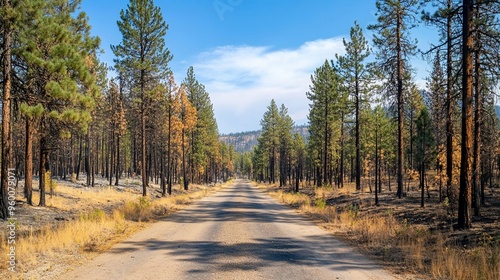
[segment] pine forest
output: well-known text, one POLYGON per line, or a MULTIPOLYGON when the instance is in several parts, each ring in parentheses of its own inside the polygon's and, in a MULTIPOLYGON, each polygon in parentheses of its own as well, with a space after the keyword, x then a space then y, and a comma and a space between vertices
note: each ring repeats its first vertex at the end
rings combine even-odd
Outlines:
MULTIPOLYGON (((88 16, 81 9, 81 0, 2 0, 0 9, 1 77, 1 154, 0 217, 7 223, 19 209, 56 209, 53 196, 65 197, 59 184, 75 182, 79 190, 112 188, 135 194, 131 208, 124 212, 125 220, 153 220, 158 211, 157 201, 202 189, 205 194, 231 180, 249 180, 277 196, 279 200, 317 220, 334 223, 345 213, 349 218, 347 234, 368 247, 388 248, 377 257, 434 279, 500 279, 500 267, 500 122, 496 110, 500 72, 500 2, 487 0, 385 0, 369 1, 376 13, 377 21, 364 27, 355 21, 343 41, 344 52, 330 55, 310 73, 309 91, 303 93, 308 99, 307 124, 296 123, 285 104, 280 104, 271 96, 261 107, 266 109, 260 120, 261 131, 226 135, 220 134, 208 87, 198 80, 195 67, 188 66, 183 77, 175 77, 170 65, 175 55, 169 49, 169 25, 163 12, 152 0, 131 0, 121 11, 117 22, 120 38, 111 48, 114 57, 112 65, 101 61, 101 38, 93 35, 88 16), (385 243, 371 235, 368 220, 389 217, 404 225, 391 232, 390 225, 378 225, 389 240, 385 243), (426 26, 438 31, 440 38, 423 49, 417 47, 417 39, 412 32, 417 26, 426 26), (415 59, 427 62, 429 69, 425 87, 417 85, 413 63, 415 59), (460 257, 445 270, 448 247, 468 254, 467 265, 460 263, 460 257), (396 248, 388 247, 391 242, 402 244, 398 237, 425 247, 418 254, 405 251, 405 245, 396 248), (153 209, 154 215, 147 218, 132 218, 145 209, 153 209), (433 256, 413 258, 427 249, 433 256), (459 273, 457 268, 463 265, 468 269, 459 273)), ((102 219, 91 215, 113 215, 113 209, 128 204, 112 204, 110 198, 85 214, 88 220, 102 219)))

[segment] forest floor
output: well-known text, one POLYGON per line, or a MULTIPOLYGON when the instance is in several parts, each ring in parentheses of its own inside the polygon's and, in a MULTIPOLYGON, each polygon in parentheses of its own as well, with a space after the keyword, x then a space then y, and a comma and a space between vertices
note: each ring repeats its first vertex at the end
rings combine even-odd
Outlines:
POLYGON ((140 177, 121 179, 118 186, 109 186, 109 181, 96 178, 95 187, 85 187, 86 178, 84 176, 78 180, 53 180, 53 195, 48 189, 46 196, 46 207, 39 207, 39 191, 37 178, 33 183, 33 206, 28 205, 23 195, 24 182, 20 180, 17 192, 16 206, 14 211, 15 231, 10 230, 8 221, 0 221, 0 259, 0 279, 40 279, 41 275, 49 279, 71 266, 80 264, 141 229, 153 222, 181 209, 193 201, 220 189, 223 185, 212 186, 190 185, 189 191, 185 191, 177 184, 173 186, 171 196, 165 198, 161 197, 161 190, 158 184, 149 184, 147 199, 142 198, 142 189, 140 177), (9 272, 8 253, 11 245, 15 245, 16 261, 16 273, 9 272), (14 232, 16 244, 8 245, 9 232, 14 232))
POLYGON ((500 279, 500 188, 490 188, 486 190, 486 204, 481 209, 481 216, 472 218, 472 228, 468 230, 454 230, 457 220, 457 206, 445 200, 440 203, 438 191, 431 188, 425 195, 425 207, 421 207, 421 194, 416 181, 406 189, 404 198, 398 199, 393 186, 392 192, 384 186, 379 197, 379 205, 375 205, 375 195, 365 187, 364 191, 357 191, 352 183, 345 184, 343 188, 316 188, 309 186, 302 186, 298 195, 293 194, 290 188, 280 188, 275 185, 259 185, 264 189, 278 199, 315 220, 322 226, 347 242, 358 247, 367 254, 380 262, 396 273, 403 274, 407 272, 419 274, 422 278, 439 279, 500 279), (467 272, 451 272, 461 266, 475 271, 467 272), (483 274, 484 269, 489 271, 483 274))

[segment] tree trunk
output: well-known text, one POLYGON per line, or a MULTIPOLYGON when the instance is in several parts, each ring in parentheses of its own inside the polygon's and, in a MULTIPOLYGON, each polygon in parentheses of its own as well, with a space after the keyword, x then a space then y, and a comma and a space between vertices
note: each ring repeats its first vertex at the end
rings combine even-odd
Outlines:
POLYGON ((324 145, 323 150, 324 148, 323 163, 323 181, 324 179, 323 185, 326 185, 328 176, 327 173, 327 161, 329 153, 328 150, 328 125, 329 127, 328 118, 329 112, 328 101, 328 97, 325 101, 325 112, 324 119, 325 123, 324 130, 324 145))
POLYGON ((375 127, 375 205, 378 206, 379 204, 378 191, 379 193, 378 187, 378 183, 379 175, 378 177, 379 167, 379 159, 378 138, 378 123, 375 127))
POLYGON ((160 183, 162 191, 162 196, 165 197, 166 195, 166 190, 165 173, 165 167, 164 160, 165 156, 164 152, 161 153, 160 162, 160 183))
POLYGON ((74 135, 72 134, 70 138, 70 158, 69 162, 70 166, 69 165, 69 170, 71 177, 72 181, 73 180, 74 166, 74 157, 75 155, 73 139, 74 141, 74 135))
POLYGON ((89 127, 87 131, 86 140, 86 156, 85 160, 86 178, 86 183, 87 187, 91 185, 91 140, 90 133, 91 129, 89 124, 89 127))
POLYGON ((40 174, 39 175, 39 193, 40 195, 39 206, 46 206, 45 199, 46 189, 46 185, 45 185, 48 168, 48 151, 46 145, 46 140, 45 136, 42 136, 40 140, 40 151, 39 170, 40 174))
MULTIPOLYGON (((425 186, 425 158, 426 152, 425 141, 423 138, 422 141, 421 147, 422 153, 422 158, 420 164, 420 178, 421 198, 421 207, 424 208, 424 204, 425 186)), ((425 137, 425 135, 422 135, 422 137, 425 137)))
POLYGON ((341 135, 340 142, 341 140, 340 147, 340 162, 339 166, 338 183, 339 187, 342 188, 344 187, 344 160, 345 148, 344 129, 344 112, 342 112, 341 115, 341 135))
MULTIPOLYGON (((11 55, 12 29, 9 18, 3 21, 3 59, 2 57, 3 65, 3 86, 2 109, 2 140, 1 138, 2 146, 0 191, 0 218, 5 219, 9 217, 8 205, 9 171, 11 160, 12 145, 11 124, 11 55)), ((4 0, 4 8, 7 10, 11 8, 11 0, 4 0)))
POLYGON ((168 126, 167 147, 167 184, 168 184, 167 188, 167 192, 170 196, 171 195, 172 187, 172 182, 171 153, 171 103, 170 105, 171 99, 171 93, 169 93, 169 99, 168 120, 168 126))
POLYGON ((26 136, 25 155, 25 196, 29 205, 33 205, 32 196, 32 188, 33 166, 33 153, 32 149, 33 144, 32 129, 31 120, 28 118, 26 118, 26 133, 25 138, 26 136))
POLYGON ((357 71, 357 67, 356 69, 355 86, 355 143, 356 153, 355 166, 356 186, 356 190, 360 191, 361 187, 361 169, 360 148, 360 122, 359 118, 360 114, 360 106, 359 95, 360 91, 359 86, 359 79, 357 71))
POLYGON ((106 132, 104 128, 103 129, 102 133, 101 146, 101 171, 102 177, 105 177, 106 174, 105 173, 107 166, 107 160, 106 145, 106 132))
MULTIPOLYGON (((475 216, 480 216, 481 198, 481 168, 481 131, 482 111, 482 107, 481 78, 481 53, 481 47, 480 46, 476 48, 475 57, 475 90, 475 99, 474 122, 473 160, 472 189, 473 195, 472 202, 475 216)), ((477 40, 480 41, 480 32, 477 32, 477 40)))
POLYGON ((182 133, 182 164, 183 182, 184 190, 188 191, 188 180, 186 172, 186 168, 185 153, 185 133, 183 128, 182 133))
POLYGON ((295 193, 298 193, 299 191, 300 174, 300 162, 297 166, 296 170, 295 187, 295 193))
POLYGON ((97 133, 97 136, 95 140, 95 153, 96 157, 94 163, 95 167, 94 172, 94 174, 99 174, 99 165, 100 167, 99 158, 99 153, 101 148, 100 145, 101 139, 100 141, 101 136, 100 133, 97 133))
POLYGON ((110 162, 109 167, 110 165, 109 172, 109 176, 108 178, 110 187, 112 184, 114 163, 114 156, 115 158, 114 150, 115 146, 114 145, 114 130, 112 130, 111 133, 109 146, 110 162))
POLYGON ((472 184, 471 180, 472 170, 473 114, 472 105, 473 90, 472 86, 473 82, 473 66, 472 53, 474 40, 472 35, 473 13, 473 0, 463 0, 463 48, 462 69, 463 67, 462 82, 462 145, 461 152, 460 185, 458 219, 458 229, 467 229, 471 227, 471 190, 472 184))
POLYGON ((83 143, 82 143, 83 141, 81 136, 79 136, 79 152, 77 165, 75 170, 74 173, 76 173, 76 180, 79 180, 80 166, 82 159, 82 154, 83 146, 82 148, 83 143))
POLYGON ((424 204, 425 186, 425 164, 422 160, 421 164, 420 173, 420 179, 421 197, 421 207, 424 208, 424 204))
POLYGON ((120 166, 120 136, 118 133, 116 143, 116 167, 115 174, 116 172, 115 182, 115 186, 118 186, 119 184, 119 180, 121 171, 120 166))
POLYGON ((397 196, 402 199, 403 193, 403 185, 404 163, 404 122, 403 118, 404 114, 404 110, 403 85, 403 63, 402 59, 401 38, 401 32, 402 16, 400 11, 398 11, 397 28, 396 40, 397 40, 396 48, 397 52, 397 96, 398 118, 398 146, 397 169, 397 182, 398 186, 397 191, 397 196))
POLYGON ((134 129, 133 131, 133 138, 132 136, 133 142, 133 146, 131 150, 133 161, 133 165, 132 169, 135 176, 136 175, 138 174, 138 165, 137 145, 136 133, 134 129))
MULTIPOLYGON (((446 122, 446 168, 447 180, 446 184, 447 192, 447 196, 449 200, 451 206, 454 202, 454 198, 452 196, 453 164, 453 111, 452 100, 453 76, 452 72, 453 68, 452 53, 452 19, 450 14, 447 17, 447 73, 446 102, 446 115, 447 113, 446 122)), ((448 0, 447 8, 450 12, 452 5, 452 0, 448 0)))
POLYGON ((145 88, 145 70, 141 70, 140 80, 141 102, 140 116, 141 124, 141 156, 142 156, 141 160, 142 164, 141 165, 141 172, 143 191, 142 195, 145 196, 147 195, 147 188, 148 184, 147 177, 147 170, 146 166, 147 162, 146 143, 146 108, 145 101, 146 103, 145 88))

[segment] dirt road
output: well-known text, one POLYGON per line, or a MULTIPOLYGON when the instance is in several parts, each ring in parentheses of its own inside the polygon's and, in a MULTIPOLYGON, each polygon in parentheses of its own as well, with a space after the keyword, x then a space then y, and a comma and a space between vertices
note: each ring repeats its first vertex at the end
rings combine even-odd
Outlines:
POLYGON ((288 279, 394 279, 394 277, 366 258, 335 239, 329 234, 285 206, 281 205, 245 181, 237 181, 234 185, 202 200, 137 234, 86 264, 60 277, 60 279, 288 279))

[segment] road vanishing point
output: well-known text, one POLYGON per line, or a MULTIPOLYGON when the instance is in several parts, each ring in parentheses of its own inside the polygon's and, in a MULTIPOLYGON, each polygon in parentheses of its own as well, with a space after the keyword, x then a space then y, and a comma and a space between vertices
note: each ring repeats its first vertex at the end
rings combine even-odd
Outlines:
POLYGON ((231 279, 306 279, 310 280, 325 279, 397 279, 373 262, 310 221, 262 192, 247 181, 238 180, 232 185, 227 187, 213 195, 200 200, 114 246, 108 251, 85 264, 61 276, 60 279, 231 279))

